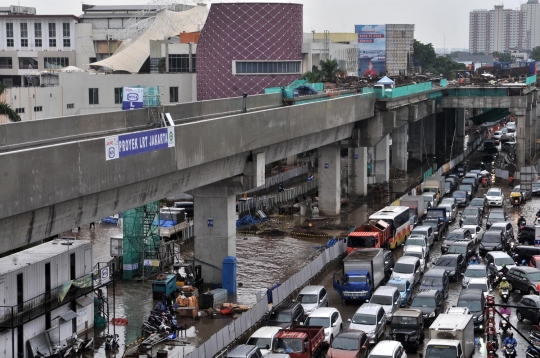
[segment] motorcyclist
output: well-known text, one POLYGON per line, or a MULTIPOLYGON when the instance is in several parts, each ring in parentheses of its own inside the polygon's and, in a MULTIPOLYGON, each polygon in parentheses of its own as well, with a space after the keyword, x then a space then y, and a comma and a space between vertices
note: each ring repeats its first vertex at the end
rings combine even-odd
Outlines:
MULTIPOLYGON (((511 313, 511 309, 509 307, 505 306, 503 306, 500 310, 499 312, 501 316, 505 315, 509 316, 506 318, 509 320, 511 313)), ((503 318, 501 318, 501 320, 499 322, 499 327, 500 329, 503 321, 503 318)))
POLYGON ((506 264, 503 264, 501 269, 497 271, 500 272, 504 275, 502 276, 506 276, 509 270, 506 266, 506 264))
POLYGON ((511 344, 513 345, 517 356, 517 342, 515 338, 513 338, 513 332, 510 332, 506 338, 504 339, 503 344, 502 350, 505 350, 507 344, 511 344))
POLYGON ((500 296, 503 289, 509 289, 507 290, 511 291, 511 285, 503 275, 501 283, 499 285, 499 294, 500 296))
POLYGON ((526 225, 526 221, 523 215, 521 215, 517 221, 517 226, 519 227, 524 226, 526 225))

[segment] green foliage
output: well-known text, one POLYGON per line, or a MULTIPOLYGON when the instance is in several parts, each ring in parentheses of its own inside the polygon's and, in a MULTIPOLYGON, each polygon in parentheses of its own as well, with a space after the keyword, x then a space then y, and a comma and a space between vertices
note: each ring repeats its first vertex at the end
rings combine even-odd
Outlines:
POLYGON ((160 73, 164 73, 166 69, 166 61, 165 57, 163 57, 159 59, 158 64, 158 69, 160 73))
POLYGON ((416 40, 414 42, 414 53, 413 57, 415 65, 421 65, 423 71, 435 74, 441 74, 448 79, 455 79, 455 71, 460 70, 465 70, 466 66, 453 61, 450 55, 442 56, 437 56, 432 44, 424 44, 416 40))
MULTIPOLYGON (((4 102, 0 102, 0 115, 6 115, 12 123, 13 122, 17 122, 22 121, 20 117, 8 104, 4 102)), ((6 88, 1 82, 0 85, 0 97, 4 92, 6 88)))
POLYGON ((424 44, 414 39, 414 52, 413 59, 416 65, 421 65, 424 69, 432 65, 436 61, 437 56, 434 49, 432 43, 424 44))
POLYGON ((305 73, 301 76, 301 79, 307 80, 309 83, 313 83, 320 82, 322 79, 322 75, 320 71, 318 69, 314 68, 313 71, 309 71, 305 73))
POLYGON ((499 60, 499 62, 508 62, 513 63, 515 60, 513 56, 509 53, 505 52, 493 52, 492 54, 495 59, 498 58, 499 60))
POLYGON ((532 49, 530 56, 533 60, 538 61, 540 61, 540 46, 537 46, 532 49))
POLYGON ((339 68, 339 65, 335 59, 329 59, 325 61, 320 61, 321 72, 323 76, 328 77, 334 79, 335 75, 339 68))
POLYGON ((485 55, 485 52, 473 52, 472 55, 485 55))

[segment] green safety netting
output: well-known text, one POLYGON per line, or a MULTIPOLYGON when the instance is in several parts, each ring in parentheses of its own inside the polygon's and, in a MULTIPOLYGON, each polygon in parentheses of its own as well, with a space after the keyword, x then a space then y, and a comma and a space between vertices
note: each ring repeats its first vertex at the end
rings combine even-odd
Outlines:
POLYGON ((508 109, 502 108, 493 108, 495 109, 490 109, 485 111, 481 114, 470 118, 470 120, 472 120, 475 125, 480 125, 484 123, 493 122, 503 118, 509 115, 510 113, 508 109))
POLYGON ((447 92, 448 96, 461 97, 493 97, 504 96, 504 97, 508 96, 508 89, 504 88, 469 88, 461 87, 463 88, 448 89, 447 92))

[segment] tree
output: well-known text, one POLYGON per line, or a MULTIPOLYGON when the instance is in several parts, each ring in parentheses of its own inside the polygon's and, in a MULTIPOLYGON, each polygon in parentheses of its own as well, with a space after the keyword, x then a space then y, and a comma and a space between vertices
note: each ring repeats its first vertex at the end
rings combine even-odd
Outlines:
POLYGON ((320 65, 322 74, 323 76, 332 78, 332 81, 335 77, 336 73, 339 69, 339 65, 335 59, 328 59, 325 61, 320 61, 320 65))
POLYGON ((513 63, 515 60, 513 56, 510 53, 506 52, 496 52, 496 51, 492 53, 493 57, 498 59, 499 62, 506 62, 513 63))
POLYGON ((313 83, 320 82, 322 78, 322 74, 321 73, 318 69, 314 68, 313 71, 309 71, 305 73, 301 76, 301 79, 307 80, 309 83, 313 83))
POLYGON ((485 52, 473 52, 472 55, 485 55, 485 52))
POLYGON ((413 58, 415 65, 420 66, 427 68, 431 66, 435 61, 437 57, 434 49, 432 43, 424 44, 414 39, 414 51, 413 58))
POLYGON ((467 66, 455 62, 449 55, 443 56, 437 56, 432 44, 424 44, 416 40, 414 42, 414 53, 413 58, 416 65, 422 66, 423 71, 435 74, 440 74, 449 79, 453 79, 455 76, 455 71, 460 70, 465 70, 467 66))
POLYGON ((540 46, 537 46, 532 49, 530 56, 533 60, 538 61, 540 61, 540 46))
MULTIPOLYGON (((0 101, 0 115, 6 115, 11 122, 17 122, 21 121, 21 119, 19 115, 5 102, 0 101)), ((0 83, 0 96, 3 94, 6 88, 3 84, 4 83, 0 83)))

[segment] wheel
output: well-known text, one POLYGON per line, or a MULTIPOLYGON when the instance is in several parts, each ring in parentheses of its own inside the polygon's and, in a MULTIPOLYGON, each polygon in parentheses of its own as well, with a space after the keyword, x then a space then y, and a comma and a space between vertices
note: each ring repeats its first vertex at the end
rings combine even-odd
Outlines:
POLYGON ((518 320, 519 321, 523 321, 524 318, 519 310, 518 310, 516 314, 516 316, 518 320))
POLYGON ((524 246, 528 246, 529 245, 529 241, 528 240, 524 240, 523 243, 524 246))
POLYGON ((332 334, 330 337, 329 344, 330 346, 332 343, 334 338, 332 334))
POLYGON ((419 342, 418 341, 412 346, 412 350, 411 353, 417 353, 418 351, 419 342))
POLYGON ((343 330, 343 325, 341 322, 340 327, 340 331, 343 330))
POLYGON ((533 288, 529 288, 529 295, 535 295, 536 293, 534 289, 533 288))

